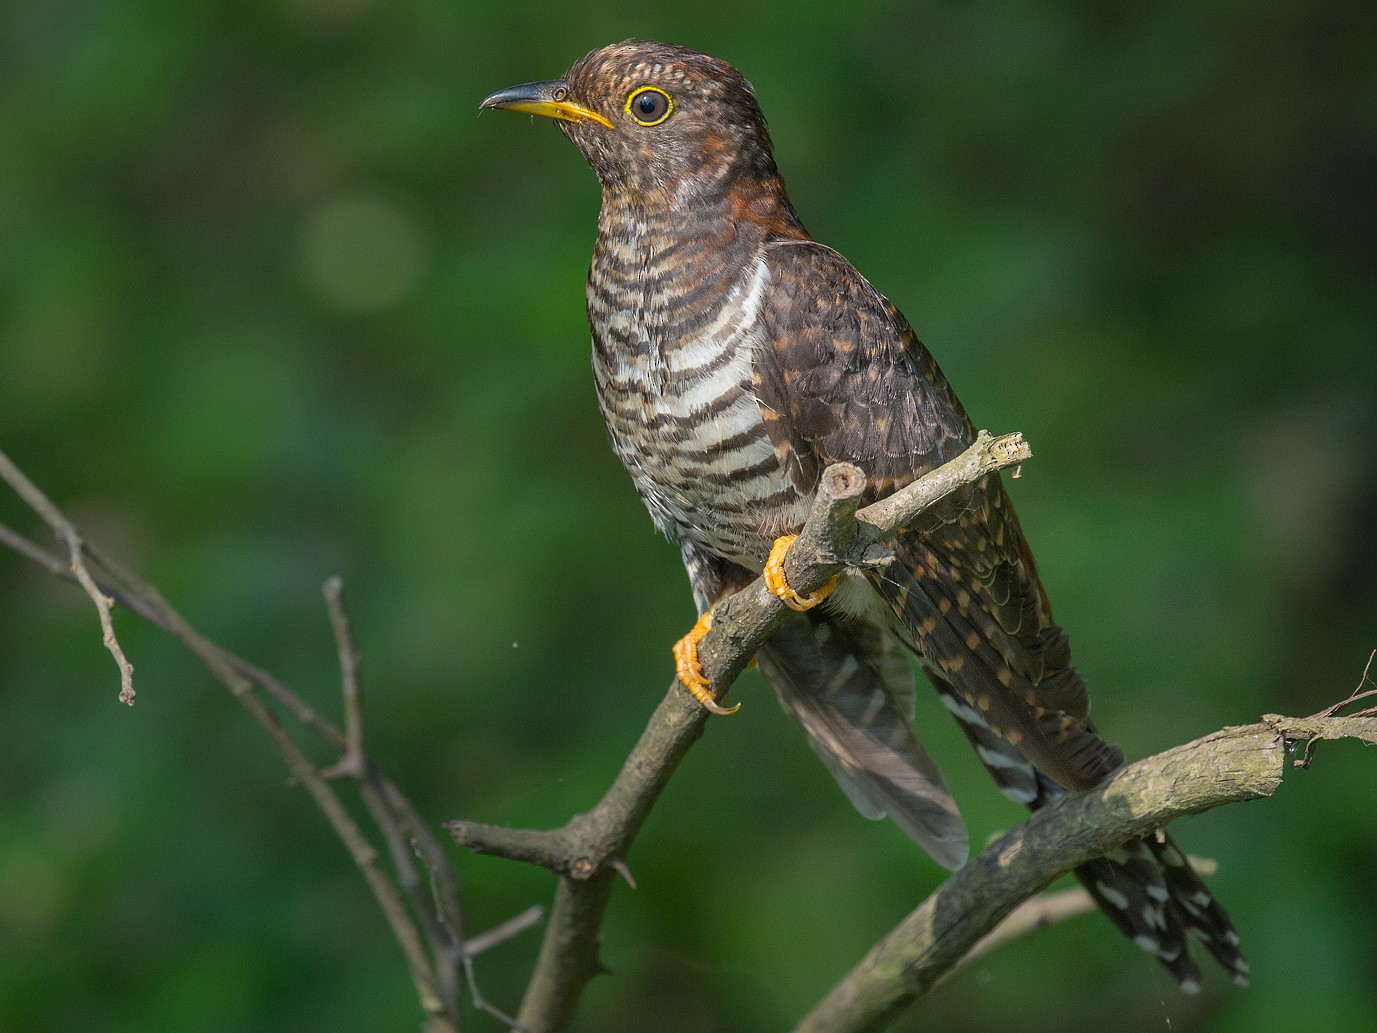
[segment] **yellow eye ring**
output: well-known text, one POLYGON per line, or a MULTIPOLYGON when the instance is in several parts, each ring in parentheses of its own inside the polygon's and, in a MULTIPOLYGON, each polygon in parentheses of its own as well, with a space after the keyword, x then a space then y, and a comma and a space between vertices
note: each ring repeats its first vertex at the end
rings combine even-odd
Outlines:
POLYGON ((635 90, 628 96, 624 110, 631 119, 643 127, 655 127, 666 121, 674 111, 674 103, 669 94, 663 90, 656 87, 646 86, 635 90))

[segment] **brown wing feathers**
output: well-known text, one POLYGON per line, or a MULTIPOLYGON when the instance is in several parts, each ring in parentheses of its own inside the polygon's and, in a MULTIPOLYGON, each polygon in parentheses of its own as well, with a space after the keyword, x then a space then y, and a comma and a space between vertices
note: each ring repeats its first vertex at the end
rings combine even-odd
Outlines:
MULTIPOLYGON (((1018 525, 996 476, 981 485, 949 501, 896 541, 896 563, 873 579, 899 619, 901 633, 999 733, 1009 736, 1028 759, 1069 788, 1096 784, 1122 760, 1088 725, 1088 696, 1070 664, 1065 639, 1051 621, 1018 525)), ((873 496, 885 495, 964 450, 975 433, 944 377, 898 312, 836 252, 810 242, 778 242, 767 252, 772 278, 762 319, 771 345, 756 358, 754 384, 760 404, 778 415, 767 423, 776 451, 792 459, 789 468, 814 473, 824 464, 845 459, 865 469, 873 496)))
MULTIPOLYGON (((1055 623, 1014 512, 996 475, 945 502, 894 540, 895 563, 868 576, 894 616, 892 631, 920 656, 935 686, 1004 794, 1035 810, 1069 790, 1096 786, 1124 762, 1121 751, 1101 738, 1089 720, 1089 694, 1072 664, 1068 639, 1055 623)), ((826 463, 848 459, 865 469, 874 496, 886 495, 959 453, 973 440, 974 430, 933 360, 898 312, 838 255, 820 246, 790 242, 770 250, 773 294, 764 318, 771 346, 756 361, 753 381, 776 451, 789 469, 812 480, 826 463)), ((1187 931, 1197 936, 1239 983, 1246 983, 1247 968, 1230 921, 1166 835, 1127 844, 1075 872, 1102 909, 1131 940, 1155 955, 1188 991, 1198 988, 1200 975, 1185 946, 1187 931)), ((762 657, 762 667, 789 707, 787 675, 778 662, 762 657)))

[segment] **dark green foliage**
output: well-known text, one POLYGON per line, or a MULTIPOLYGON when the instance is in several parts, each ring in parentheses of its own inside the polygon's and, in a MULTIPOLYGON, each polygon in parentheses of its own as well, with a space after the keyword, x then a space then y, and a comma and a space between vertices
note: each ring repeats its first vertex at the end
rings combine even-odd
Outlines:
MULTIPOLYGON (((843 252, 908 314, 981 427, 1025 432, 1037 456, 1010 487, 1105 731, 1135 757, 1267 712, 1310 713, 1348 693, 1377 639, 1377 261, 1377 35, 1370 3, 919 5, 895 2, 793 5, 588 3, 492 5, 313 0, 234 4, 78 1, 7 9, 0 31, 0 444, 107 549, 159 586, 206 634, 271 669, 324 709, 337 707, 337 673, 318 585, 342 573, 363 648, 371 749, 430 816, 546 826, 594 802, 670 679, 669 647, 693 613, 675 549, 658 539, 604 440, 590 381, 582 293, 598 198, 592 174, 548 123, 473 113, 493 88, 557 74, 587 49, 628 35, 667 39, 721 54, 754 80, 792 196, 811 232, 843 252)), ((0 1027, 39 1030, 356 1030, 414 1028, 419 1018, 403 964, 349 859, 248 718, 176 645, 117 614, 141 696, 128 712, 88 603, 8 554, 0 560, 0 1027)), ((735 691, 742 713, 710 724, 629 858, 640 889, 613 897, 603 956, 615 975, 592 984, 580 1029, 781 1030, 942 876, 896 829, 859 820, 753 675, 735 691)), ((1234 914, 1253 963, 1254 988, 1240 993, 1216 979, 1191 1000, 1096 916, 1038 934, 957 977, 900 1029, 1249 1031, 1360 1028, 1377 1008, 1372 876, 1377 867, 1377 793, 1370 752, 1327 744, 1273 801, 1211 813, 1176 830, 1186 847, 1221 861, 1211 885, 1234 914)), ((919 718, 978 843, 1021 816, 998 796, 941 708, 924 699, 919 718)), ((488 858, 458 857, 475 931, 550 897, 549 877, 488 858)), ((532 933, 482 960, 486 992, 513 1007, 538 941, 532 933)), ((0 519, 37 534, 36 524, 5 494, 0 519)))

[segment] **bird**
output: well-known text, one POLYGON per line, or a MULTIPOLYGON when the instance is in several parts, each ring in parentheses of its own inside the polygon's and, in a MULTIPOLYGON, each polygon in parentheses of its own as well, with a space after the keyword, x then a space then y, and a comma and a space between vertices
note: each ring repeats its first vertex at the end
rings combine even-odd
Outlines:
MULTIPOLYGON (((717 602, 762 575, 793 613, 756 653, 758 668, 855 807, 868 818, 890 817, 942 867, 956 869, 968 859, 968 834, 943 776, 914 729, 915 658, 1006 797, 1033 810, 1104 782, 1125 760, 1090 721, 1087 688, 1072 663, 1067 635, 1055 622, 1032 554, 998 472, 955 494, 889 541, 894 560, 880 569, 850 569, 808 597, 789 587, 781 564, 828 464, 852 462, 867 475, 866 502, 885 497, 966 450, 977 431, 941 370, 902 313, 837 251, 811 238, 786 192, 764 116, 749 81, 725 60, 677 45, 632 40, 592 50, 558 79, 521 84, 491 94, 479 106, 550 117, 590 165, 601 186, 601 203, 586 290, 595 386, 608 437, 657 527, 679 545, 700 620, 674 648, 678 679, 708 710, 730 714, 702 674, 695 653, 717 602)), ((1120 931, 1159 960, 1187 993, 1199 990, 1202 976, 1186 942, 1192 934, 1240 986, 1249 973, 1233 923, 1172 840, 1161 831, 1086 862, 1075 875, 1120 931)))

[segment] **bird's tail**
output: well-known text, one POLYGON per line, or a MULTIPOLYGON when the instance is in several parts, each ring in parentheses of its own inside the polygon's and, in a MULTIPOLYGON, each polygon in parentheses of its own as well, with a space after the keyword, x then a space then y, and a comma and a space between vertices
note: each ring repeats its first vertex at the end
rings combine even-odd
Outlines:
MULTIPOLYGON (((1126 843, 1078 867, 1074 873, 1106 916, 1134 943, 1157 958, 1188 994, 1199 990, 1202 976, 1188 949, 1187 935, 1194 936, 1239 985, 1247 985, 1249 967, 1240 950, 1240 939, 1228 915, 1169 836, 1161 830, 1154 835, 1126 843)), ((929 668, 928 675, 1000 788, 1010 799, 1035 811, 1066 794, 1064 789, 1028 763, 1008 743, 992 731, 976 709, 964 703, 947 682, 929 668)))
POLYGON ((1249 965, 1240 950, 1240 939, 1228 915, 1169 836, 1161 830, 1154 835, 1130 842, 1077 868, 1074 873, 1105 914, 1133 942, 1156 957, 1186 992, 1194 993, 1200 989, 1201 975, 1187 948, 1187 933, 1195 937, 1241 987, 1248 985, 1249 965))

